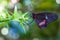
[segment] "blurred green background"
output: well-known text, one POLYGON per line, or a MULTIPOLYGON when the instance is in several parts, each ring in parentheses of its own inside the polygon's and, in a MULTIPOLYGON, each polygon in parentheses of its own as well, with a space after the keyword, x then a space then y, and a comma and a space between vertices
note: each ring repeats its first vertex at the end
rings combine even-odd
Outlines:
MULTIPOLYGON (((58 15, 58 19, 55 21, 49 24, 48 27, 42 29, 38 27, 38 26, 35 21, 31 24, 33 25, 30 25, 30 29, 28 33, 21 36, 20 35, 20 39, 17 40, 20 40, 60 40, 60 38, 59 35, 60 35, 60 4, 58 4, 57 5, 56 0, 31 0, 31 3, 33 8, 31 9, 33 9, 32 12, 34 13, 45 12, 49 12, 56 13, 58 15), (59 38, 59 39, 58 38, 58 36, 59 38)), ((22 10, 26 10, 24 8, 28 8, 26 7, 25 7, 24 2, 24 0, 20 1, 20 2, 22 6, 22 10)), ((0 35, 1 35, 1 34, 0 33, 0 35)))

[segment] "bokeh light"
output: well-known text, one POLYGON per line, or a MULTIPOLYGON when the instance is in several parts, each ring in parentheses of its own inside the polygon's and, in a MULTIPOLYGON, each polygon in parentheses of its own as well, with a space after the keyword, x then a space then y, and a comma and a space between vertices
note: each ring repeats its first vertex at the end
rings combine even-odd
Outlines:
POLYGON ((2 28, 1 33, 3 35, 7 35, 9 31, 8 28, 2 28))
POLYGON ((41 40, 38 38, 33 38, 33 40, 41 40))
POLYGON ((0 40, 5 40, 4 37, 0 36, 0 40))
POLYGON ((60 4, 60 0, 56 0, 56 3, 59 4, 60 4))

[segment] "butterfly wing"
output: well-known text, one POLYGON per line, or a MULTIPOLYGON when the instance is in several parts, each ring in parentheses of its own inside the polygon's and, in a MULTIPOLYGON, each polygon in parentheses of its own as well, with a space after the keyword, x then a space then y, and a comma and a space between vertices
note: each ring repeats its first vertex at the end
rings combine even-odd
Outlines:
POLYGON ((55 21, 59 18, 58 17, 56 14, 52 13, 48 13, 45 15, 49 18, 47 18, 47 22, 50 23, 55 21))

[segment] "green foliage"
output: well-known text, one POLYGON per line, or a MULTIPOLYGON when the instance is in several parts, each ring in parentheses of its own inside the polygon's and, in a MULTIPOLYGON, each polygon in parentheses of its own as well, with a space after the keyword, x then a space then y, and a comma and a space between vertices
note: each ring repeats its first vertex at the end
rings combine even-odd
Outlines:
POLYGON ((37 0, 39 1, 33 0, 32 4, 33 3, 34 10, 36 10, 47 11, 55 10, 56 5, 56 1, 54 0, 40 0, 42 1, 37 0))

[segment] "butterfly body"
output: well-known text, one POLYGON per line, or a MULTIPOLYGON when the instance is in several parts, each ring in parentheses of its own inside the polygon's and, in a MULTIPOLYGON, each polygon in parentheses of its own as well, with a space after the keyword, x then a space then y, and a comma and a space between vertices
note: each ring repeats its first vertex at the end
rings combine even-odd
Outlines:
POLYGON ((42 12, 44 13, 33 14, 35 13, 32 14, 33 18, 36 22, 40 28, 45 27, 47 27, 48 24, 52 22, 57 20, 58 16, 56 14, 47 12, 42 12))

